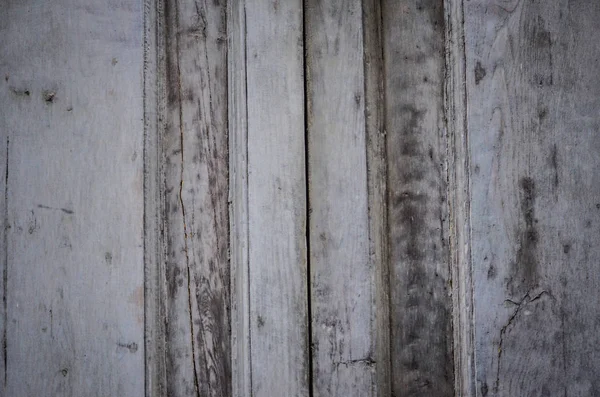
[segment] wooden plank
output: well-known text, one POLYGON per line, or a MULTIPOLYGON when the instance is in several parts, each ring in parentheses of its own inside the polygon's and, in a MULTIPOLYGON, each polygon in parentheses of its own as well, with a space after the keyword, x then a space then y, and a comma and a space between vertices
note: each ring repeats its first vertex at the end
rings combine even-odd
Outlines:
POLYGON ((232 396, 237 397, 252 396, 250 344, 249 254, 248 203, 248 156, 247 125, 246 62, 246 24, 245 3, 241 1, 229 1, 227 18, 228 26, 228 110, 230 173, 230 219, 231 303, 232 333, 231 337, 232 349, 232 396))
POLYGON ((417 1, 384 1, 382 7, 383 27, 385 88, 385 127, 387 135, 388 205, 389 240, 392 384, 392 396, 454 396, 451 301, 449 290, 450 274, 446 229, 446 176, 445 172, 446 152, 444 132, 443 93, 444 71, 444 23, 443 2, 439 0, 417 1))
POLYGON ((313 392, 314 396, 376 396, 376 380, 375 283, 377 268, 371 256, 367 174, 367 158, 362 4, 360 0, 323 2, 310 0, 306 4, 306 44, 309 202, 310 206, 309 226, 311 293, 313 392))
POLYGON ((167 380, 168 395, 176 396, 229 396, 231 392, 229 289, 228 147, 227 118, 226 5, 217 2, 201 3, 189 0, 168 1, 165 11, 166 20, 167 124, 163 146, 165 161, 165 205, 167 256, 167 380))
POLYGON ((468 148, 468 132, 466 128, 466 114, 467 110, 465 74, 464 19, 463 1, 444 1, 445 11, 446 70, 444 100, 447 135, 448 217, 448 238, 450 252, 452 287, 455 386, 455 395, 469 397, 476 396, 474 346, 472 268, 470 238, 470 193, 469 174, 470 162, 468 148))
POLYGON ((163 206, 164 186, 162 173, 163 161, 161 138, 164 132, 166 99, 165 82, 165 61, 164 2, 160 0, 144 0, 144 67, 143 71, 144 140, 144 258, 145 288, 144 292, 145 312, 145 397, 161 397, 166 395, 166 368, 165 339, 166 295, 165 248, 163 230, 163 206))
POLYGON ((377 0, 364 0, 362 8, 364 49, 365 117, 367 156, 367 180, 369 223, 369 251, 374 273, 374 292, 371 303, 375 306, 374 332, 375 389, 375 394, 379 396, 391 396, 390 320, 390 290, 388 256, 387 176, 386 141, 384 126, 384 87, 381 14, 381 3, 377 0))
POLYGON ((0 130, 7 182, 4 186, 6 239, 3 251, 6 268, 6 310, 3 323, 6 327, 6 365, 0 377, 6 381, 5 396, 60 395, 94 396, 103 395, 144 396, 143 137, 143 11, 141 2, 128 0, 97 2, 60 0, 53 2, 5 2, 0 12, 0 130))
POLYGON ((248 191, 249 275, 251 378, 251 392, 254 397, 279 395, 296 396, 308 396, 308 367, 306 231, 306 186, 305 177, 302 12, 302 4, 300 0, 268 2, 249 0, 245 2, 246 18, 246 32, 248 191))
POLYGON ((487 396, 545 395, 554 396, 586 396, 600 394, 600 337, 597 332, 598 272, 600 268, 600 247, 597 242, 600 223, 600 186, 597 181, 600 164, 600 137, 599 133, 600 85, 597 76, 600 57, 598 21, 600 17, 600 3, 595 1, 509 2, 475 0, 465 3, 465 25, 469 145, 471 161, 471 194, 472 249, 475 304, 477 383, 479 395, 487 396))

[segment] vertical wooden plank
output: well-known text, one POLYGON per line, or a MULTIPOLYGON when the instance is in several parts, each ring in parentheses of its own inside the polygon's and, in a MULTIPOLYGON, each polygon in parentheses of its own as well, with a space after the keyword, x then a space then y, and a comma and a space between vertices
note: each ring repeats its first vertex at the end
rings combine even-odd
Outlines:
POLYGON ((230 219, 231 303, 232 333, 231 337, 232 349, 232 396, 237 397, 252 396, 251 373, 250 339, 249 249, 248 206, 248 158, 246 64, 246 17, 244 1, 229 1, 227 18, 228 50, 228 113, 229 135, 230 177, 230 219))
POLYGON ((251 392, 254 397, 278 395, 308 396, 307 304, 306 197, 304 139, 304 100, 303 69, 302 4, 300 0, 267 2, 248 0, 246 4, 247 106, 249 269, 251 368, 251 392))
POLYGON ((446 61, 445 90, 444 97, 447 134, 448 218, 448 238, 450 253, 452 285, 455 388, 455 395, 469 397, 476 396, 474 346, 472 269, 470 236, 470 192, 469 175, 470 161, 468 147, 468 131, 466 127, 466 115, 467 109, 465 75, 464 13, 462 0, 444 1, 445 13, 445 31, 446 61))
POLYGON ((375 286, 377 266, 371 255, 367 158, 367 142, 365 112, 365 75, 363 36, 363 13, 361 0, 324 2, 311 0, 306 3, 306 55, 308 114, 308 167, 310 212, 309 229, 310 248, 313 390, 314 396, 372 396, 376 394, 376 293, 375 286))
POLYGON ((443 93, 444 71, 444 23, 443 2, 439 0, 416 1, 384 1, 382 6, 386 105, 385 127, 387 135, 388 203, 390 283, 392 386, 392 396, 454 396, 454 391, 450 281, 450 270, 446 232, 446 176, 445 171, 446 153, 444 132, 443 93))
POLYGON ((6 380, 5 396, 60 395, 94 396, 101 395, 143 396, 144 392, 143 140, 143 10, 141 2, 128 0, 97 2, 62 0, 54 2, 4 2, 0 14, 0 127, 3 153, 9 140, 8 155, 3 157, 8 177, 4 187, 6 236, 3 254, 7 271, 5 324, 6 332, 5 347, 7 363, 0 377, 6 380))
POLYGON ((600 17, 600 3, 594 1, 512 2, 476 0, 465 3, 466 77, 468 100, 468 119, 472 196, 471 210, 477 370, 477 387, 480 395, 497 396, 533 395, 570 396, 596 395, 600 393, 600 338, 597 331, 597 305, 599 294, 600 247, 597 242, 600 223, 600 186, 597 181, 600 164, 600 119, 600 83, 597 77, 600 54, 598 21, 600 17))
POLYGON ((373 265, 374 293, 371 301, 375 308, 374 320, 374 357, 376 373, 375 378, 375 396, 391 396, 390 317, 390 287, 388 257, 389 252, 388 243, 387 180, 386 138, 384 128, 384 91, 382 25, 381 4, 379 0, 364 0, 362 9, 363 29, 365 100, 365 119, 367 155, 367 189, 368 195, 370 260, 373 265))
POLYGON ((168 394, 175 396, 229 396, 231 392, 229 283, 228 154, 227 113, 226 4, 217 2, 198 2, 189 0, 174 0, 166 3, 167 93, 168 116, 164 142, 166 207, 167 271, 168 296, 167 307, 167 357, 168 361, 167 382, 168 394))
POLYGON ((145 284, 144 298, 145 304, 145 397, 161 397, 166 395, 166 363, 165 344, 166 288, 165 257, 163 229, 163 197, 164 193, 162 139, 165 125, 164 121, 166 100, 165 89, 164 2, 159 0, 144 0, 144 77, 143 97, 144 113, 144 262, 145 284))

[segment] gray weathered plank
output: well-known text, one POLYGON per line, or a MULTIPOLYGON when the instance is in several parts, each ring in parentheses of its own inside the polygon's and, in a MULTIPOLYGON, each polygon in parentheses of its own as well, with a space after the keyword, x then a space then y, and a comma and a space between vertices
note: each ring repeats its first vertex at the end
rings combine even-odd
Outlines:
POLYGON ((476 396, 473 333, 473 306, 470 234, 470 207, 468 137, 466 126, 466 102, 463 11, 463 1, 444 1, 445 11, 446 70, 444 100, 447 135, 448 217, 448 238, 450 253, 452 285, 455 391, 456 395, 466 397, 476 396))
POLYGON ((364 63, 362 12, 361 0, 324 2, 311 0, 306 3, 306 38, 308 166, 310 217, 309 221, 313 380, 313 392, 315 396, 372 396, 376 394, 375 359, 376 338, 375 325, 375 274, 377 269, 371 257, 368 201, 364 63))
POLYGON ((599 38, 600 3, 596 1, 476 1, 465 2, 465 25, 469 145, 471 160, 471 194, 472 250, 475 306, 475 355, 477 359, 477 387, 480 396, 590 396, 600 394, 600 337, 598 333, 598 272, 600 268, 600 246, 597 238, 600 225, 600 187, 598 183, 600 140, 600 82, 597 77, 600 55, 599 38))
POLYGON ((248 190, 249 288, 251 371, 251 392, 254 397, 275 395, 308 396, 308 368, 306 230, 306 199, 304 133, 304 110, 302 4, 300 0, 268 2, 249 0, 245 2, 246 17, 247 151, 248 190))
POLYGON ((91 396, 106 395, 144 396, 143 157, 143 2, 127 0, 100 2, 61 0, 53 2, 4 2, 0 11, 0 136, 4 177, 9 176, 3 190, 5 197, 5 234, 3 253, 7 278, 4 315, 6 360, 0 379, 7 380, 4 396, 63 395, 91 396))
POLYGON ((444 71, 444 13, 442 0, 421 1, 386 1, 382 2, 385 88, 385 128, 387 135, 388 203, 390 287, 392 394, 396 396, 453 396, 454 390, 451 301, 449 290, 450 271, 446 232, 446 176, 445 172, 446 152, 444 133, 443 93, 444 71))
POLYGON ((246 26, 245 3, 241 1, 229 1, 227 18, 228 26, 228 111, 230 171, 230 216, 231 308, 232 380, 232 396, 243 397, 252 395, 250 349, 249 251, 248 206, 248 165, 246 71, 246 26))
POLYGON ((167 256, 167 363, 167 389, 170 396, 227 396, 231 395, 229 272, 228 161, 227 108, 226 4, 185 0, 176 0, 167 2, 165 10, 166 22, 167 124, 164 134, 163 149, 165 160, 165 205, 167 256))

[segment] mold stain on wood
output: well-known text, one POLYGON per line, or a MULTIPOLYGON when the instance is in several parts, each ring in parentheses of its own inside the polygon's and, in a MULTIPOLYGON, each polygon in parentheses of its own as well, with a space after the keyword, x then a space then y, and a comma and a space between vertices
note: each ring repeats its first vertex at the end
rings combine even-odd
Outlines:
POLYGON ((519 226, 517 231, 519 244, 508 285, 511 296, 515 296, 522 295, 536 287, 538 282, 538 257, 537 250, 539 234, 535 212, 535 207, 537 194, 535 181, 530 177, 522 177, 519 183, 520 190, 519 195, 522 222, 519 226))

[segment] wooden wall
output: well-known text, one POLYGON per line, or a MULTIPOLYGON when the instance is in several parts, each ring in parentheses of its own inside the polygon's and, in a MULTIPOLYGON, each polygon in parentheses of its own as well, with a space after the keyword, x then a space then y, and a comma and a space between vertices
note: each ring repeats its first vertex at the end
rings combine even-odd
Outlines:
POLYGON ((3 0, 0 5, 0 212, 1 216, 0 396, 365 396, 499 396, 593 396, 600 393, 600 339, 598 335, 600 192, 600 81, 596 77, 600 59, 600 3, 592 0, 273 0, 110 0, 102 4, 90 0, 26 1, 3 0))

